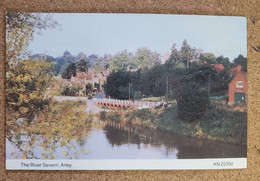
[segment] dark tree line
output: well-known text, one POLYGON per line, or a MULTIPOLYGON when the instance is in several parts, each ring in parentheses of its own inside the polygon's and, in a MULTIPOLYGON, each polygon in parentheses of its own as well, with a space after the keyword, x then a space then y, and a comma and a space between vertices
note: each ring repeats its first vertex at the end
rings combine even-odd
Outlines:
POLYGON ((191 48, 185 40, 180 51, 176 50, 176 45, 173 46, 171 55, 165 64, 155 64, 149 68, 140 68, 135 72, 126 71, 125 69, 120 69, 117 71, 112 72, 108 78, 104 88, 106 95, 118 99, 129 99, 129 95, 131 99, 140 99, 144 97, 154 97, 165 96, 169 100, 175 99, 177 102, 177 112, 179 117, 183 120, 191 122, 200 118, 206 111, 209 107, 210 103, 209 98, 212 94, 220 94, 220 95, 228 90, 228 84, 232 79, 229 74, 230 69, 238 65, 242 65, 242 72, 247 70, 246 66, 247 58, 240 55, 231 63, 228 58, 222 56, 216 57, 211 53, 201 53, 200 49, 191 48), (224 68, 223 70, 217 70, 214 68, 214 64, 222 64, 224 68))

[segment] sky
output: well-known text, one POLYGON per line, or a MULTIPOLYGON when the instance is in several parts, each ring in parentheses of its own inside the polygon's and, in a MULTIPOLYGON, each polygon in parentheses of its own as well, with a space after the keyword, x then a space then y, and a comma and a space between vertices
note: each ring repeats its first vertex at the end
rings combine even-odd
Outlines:
POLYGON ((247 56, 247 35, 246 18, 242 17, 222 16, 205 16, 183 15, 166 15, 144 14, 79 14, 74 13, 60 14, 57 13, 52 16, 62 26, 58 28, 42 30, 40 35, 35 33, 34 40, 30 43, 29 48, 32 54, 43 53, 56 57, 60 56, 67 50, 73 55, 77 55, 80 51, 88 55, 95 54, 102 56, 106 53, 114 55, 118 52, 125 50, 129 52, 135 53, 138 48, 146 47, 163 55, 171 51, 173 44, 176 43, 178 51, 181 48, 182 42, 186 39, 189 45, 196 48, 202 49, 204 53, 213 53, 217 56, 223 55, 224 57, 228 57, 231 61, 240 54, 247 56))

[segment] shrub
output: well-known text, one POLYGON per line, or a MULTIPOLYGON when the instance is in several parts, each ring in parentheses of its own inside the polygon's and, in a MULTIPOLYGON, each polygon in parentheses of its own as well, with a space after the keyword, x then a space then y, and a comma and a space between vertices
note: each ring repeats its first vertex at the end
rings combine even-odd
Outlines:
POLYGON ((177 113, 180 119, 184 121, 192 122, 196 120, 197 120, 204 115, 209 105, 209 96, 208 92, 205 88, 201 88, 198 84, 194 83, 182 83, 177 93, 178 94, 177 99, 177 113))
POLYGON ((105 121, 107 117, 107 115, 105 111, 101 111, 100 114, 100 119, 103 121, 105 121))

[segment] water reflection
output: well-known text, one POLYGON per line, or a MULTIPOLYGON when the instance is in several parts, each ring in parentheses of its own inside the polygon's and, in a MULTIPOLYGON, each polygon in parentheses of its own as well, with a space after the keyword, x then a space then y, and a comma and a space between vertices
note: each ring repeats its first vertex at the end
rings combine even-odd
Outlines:
MULTIPOLYGON (((50 152, 51 154, 55 154, 55 158, 60 159, 64 159, 68 158, 73 159, 163 159, 167 158, 176 159, 183 159, 216 158, 227 158, 246 157, 246 146, 235 145, 199 139, 176 135, 164 132, 147 129, 140 127, 124 126, 111 122, 100 122, 95 124, 95 126, 88 131, 88 137, 81 133, 76 137, 70 139, 69 143, 65 148, 55 147, 50 152), (64 151, 68 154, 69 155, 64 155, 64 151)), ((44 150, 41 144, 35 143, 33 151, 36 156, 42 159, 41 154, 44 150)), ((7 141, 7 159, 14 158, 10 155, 12 152, 12 145, 7 141)), ((60 146, 60 143, 56 144, 60 146)))
POLYGON ((142 128, 144 127, 136 127, 134 128, 130 126, 126 127, 123 127, 118 124, 108 122, 104 128, 106 137, 111 145, 117 145, 119 146, 125 144, 134 144, 138 145, 139 150, 140 149, 139 145, 142 144, 146 145, 150 145, 153 147, 158 147, 165 146, 165 154, 166 156, 173 151, 177 151, 176 155, 178 159, 207 158, 223 158, 242 157, 246 157, 246 146, 235 145, 223 143, 207 140, 199 139, 183 136, 175 135, 168 133, 142 128))

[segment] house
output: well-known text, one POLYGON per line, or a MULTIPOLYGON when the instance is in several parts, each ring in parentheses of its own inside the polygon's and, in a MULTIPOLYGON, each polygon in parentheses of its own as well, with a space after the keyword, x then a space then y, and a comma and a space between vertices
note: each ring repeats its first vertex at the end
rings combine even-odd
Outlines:
POLYGON ((248 102, 247 89, 247 74, 246 72, 238 71, 235 76, 231 81, 229 84, 229 104, 240 103, 246 103, 248 102))
POLYGON ((93 86, 93 90, 99 91, 103 91, 103 87, 110 73, 109 70, 96 71, 94 70, 90 70, 87 72, 78 72, 77 71, 76 76, 72 76, 71 79, 62 79, 63 85, 71 86, 76 85, 80 85, 84 88, 83 89, 80 94, 84 95, 85 94, 86 85, 90 84, 93 86))

